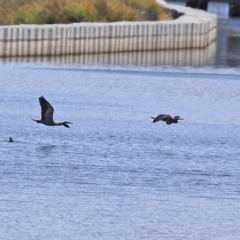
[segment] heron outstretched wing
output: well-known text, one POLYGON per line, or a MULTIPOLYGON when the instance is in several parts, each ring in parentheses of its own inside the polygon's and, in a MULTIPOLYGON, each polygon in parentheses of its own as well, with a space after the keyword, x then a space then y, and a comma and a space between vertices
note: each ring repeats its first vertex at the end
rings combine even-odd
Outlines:
POLYGON ((50 103, 42 96, 40 98, 39 96, 39 101, 41 106, 41 110, 42 120, 49 121, 53 121, 53 115, 54 109, 50 103))

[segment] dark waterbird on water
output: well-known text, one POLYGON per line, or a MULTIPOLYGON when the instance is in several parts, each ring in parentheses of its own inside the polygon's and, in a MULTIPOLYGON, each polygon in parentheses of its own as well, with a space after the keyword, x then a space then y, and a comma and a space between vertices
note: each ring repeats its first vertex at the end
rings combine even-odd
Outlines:
POLYGON ((10 137, 8 142, 13 142, 15 141, 11 138, 13 137, 10 137))
POLYGON ((178 120, 182 120, 184 119, 179 116, 176 116, 172 117, 171 115, 167 114, 161 114, 156 117, 151 117, 153 120, 154 118, 153 123, 160 121, 160 120, 166 122, 167 125, 169 125, 173 123, 178 123, 178 120))
POLYGON ((60 126, 62 125, 68 128, 69 128, 69 125, 67 125, 72 123, 67 121, 61 122, 55 122, 53 119, 54 108, 52 106, 42 95, 40 98, 39 96, 39 100, 41 107, 41 113, 42 117, 41 120, 37 120, 33 119, 31 120, 38 122, 36 123, 41 123, 48 126, 60 126))

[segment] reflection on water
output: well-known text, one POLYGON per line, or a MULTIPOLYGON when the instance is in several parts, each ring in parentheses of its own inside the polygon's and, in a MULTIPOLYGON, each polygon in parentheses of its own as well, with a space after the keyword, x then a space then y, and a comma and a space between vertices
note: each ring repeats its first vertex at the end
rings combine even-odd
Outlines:
POLYGON ((227 65, 229 65, 235 67, 239 67, 240 65, 240 38, 238 37, 228 37, 228 39, 227 46, 229 55, 231 55, 231 58, 228 58, 227 61, 227 65), (239 51, 236 51, 237 50, 239 51))
POLYGON ((227 3, 210 2, 209 2, 208 7, 208 12, 218 15, 218 17, 223 18, 228 18, 229 8, 229 4, 227 3))
POLYGON ((44 145, 39 148, 42 150, 46 150, 51 149, 57 147, 54 145, 49 145, 51 144, 47 145, 44 145))
MULTIPOLYGON (((239 67, 240 65, 240 27, 240 18, 229 18, 228 14, 229 12, 229 3, 212 2, 208 2, 208 12, 218 15, 218 35, 216 49, 216 54, 213 59, 215 59, 214 64, 217 67, 239 67)), ((185 1, 169 1, 170 3, 180 5, 185 5, 185 1)))
POLYGON ((240 37, 240 18, 231 19, 227 19, 219 18, 218 21, 218 31, 219 35, 222 35, 226 37, 229 36, 233 36, 240 37))
POLYGON ((231 68, 240 66, 240 34, 240 19, 219 19, 218 24, 219 28, 218 29, 217 46, 216 57, 216 66, 225 67, 231 67, 231 68))
POLYGON ((191 66, 196 67, 210 65, 215 65, 216 43, 214 42, 206 48, 196 49, 192 50, 188 49, 178 50, 154 51, 131 52, 99 54, 91 54, 71 55, 59 56, 25 57, 14 57, 2 58, 0 61, 7 63, 12 62, 16 63, 18 62, 22 63, 23 62, 27 63, 32 62, 41 63, 66 64, 87 64, 85 65, 93 64, 127 66, 125 65, 142 66, 155 66, 164 65, 187 66, 191 66))

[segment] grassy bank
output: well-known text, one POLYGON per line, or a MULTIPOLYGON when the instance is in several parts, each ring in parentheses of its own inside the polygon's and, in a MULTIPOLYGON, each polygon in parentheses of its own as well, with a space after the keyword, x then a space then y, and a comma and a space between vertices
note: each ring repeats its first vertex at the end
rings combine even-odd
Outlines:
POLYGON ((160 6, 153 0, 0 0, 0 25, 25 24, 47 24, 62 23, 85 22, 103 22, 126 21, 147 21, 166 20, 170 20, 171 17, 168 11, 160 6))

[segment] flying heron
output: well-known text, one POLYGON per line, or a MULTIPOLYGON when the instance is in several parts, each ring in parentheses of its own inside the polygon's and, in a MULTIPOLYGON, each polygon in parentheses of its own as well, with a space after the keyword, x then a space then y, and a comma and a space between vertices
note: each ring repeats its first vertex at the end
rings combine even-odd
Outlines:
POLYGON ((55 122, 53 119, 54 108, 52 106, 42 95, 40 98, 39 96, 39 100, 41 107, 41 113, 42 117, 41 120, 37 120, 33 119, 31 120, 38 122, 36 123, 41 123, 48 126, 60 126, 62 125, 68 128, 69 128, 69 125, 67 125, 72 123, 67 121, 61 122, 55 122))
POLYGON ((171 115, 167 114, 161 114, 156 117, 151 117, 153 120, 154 118, 153 123, 160 121, 160 120, 166 122, 167 125, 169 125, 173 123, 178 123, 178 120, 182 120, 184 119, 179 116, 176 116, 172 117, 171 115))

